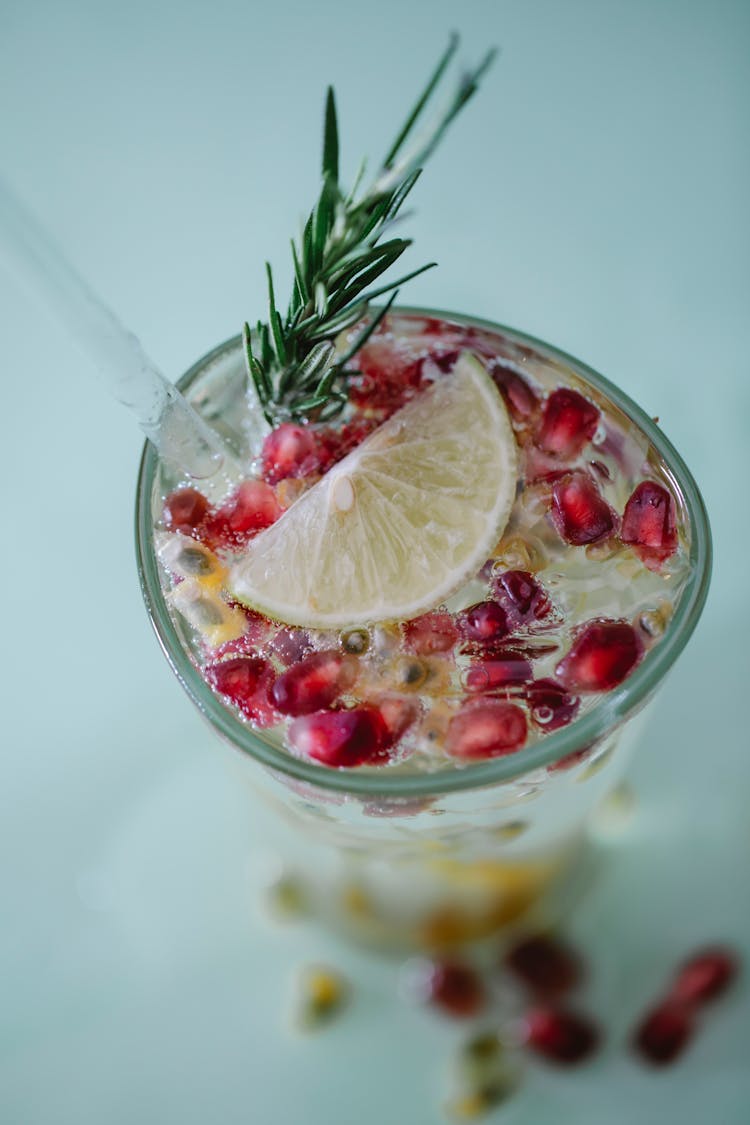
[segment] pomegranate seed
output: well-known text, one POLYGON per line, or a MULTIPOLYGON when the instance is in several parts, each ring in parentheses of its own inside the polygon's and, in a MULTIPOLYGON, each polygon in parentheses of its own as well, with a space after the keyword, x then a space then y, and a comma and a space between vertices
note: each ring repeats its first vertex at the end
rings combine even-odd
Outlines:
POLYGON ((465 683, 467 690, 474 692, 490 691, 507 685, 520 683, 531 679, 533 673, 530 662, 518 653, 508 651, 504 653, 497 652, 490 658, 475 662, 466 672, 465 683))
POLYGON ((525 743, 527 731, 526 719, 522 710, 513 704, 502 701, 490 700, 470 704, 454 715, 449 724, 446 739, 446 749, 449 754, 462 759, 479 759, 504 755, 518 750, 525 743))
POLYGON ((467 640, 486 645, 498 641, 507 636, 509 631, 505 609, 498 602, 493 600, 487 600, 475 604, 458 615, 459 628, 467 640))
POLYGON ((675 552, 677 545, 677 535, 675 526, 674 505, 671 495, 663 486, 653 481, 643 481, 637 486, 627 502, 623 516, 620 537, 623 543, 634 546, 647 565, 655 569, 675 552))
POLYGON ((306 630, 291 627, 279 629, 270 642, 270 649, 283 665, 287 667, 300 661, 312 652, 312 644, 310 636, 306 630))
POLYGON ((548 935, 538 934, 527 937, 511 948, 506 955, 504 963, 513 974, 536 994, 550 996, 559 995, 576 985, 582 977, 582 966, 578 956, 556 939, 548 935))
POLYGON ((525 1018, 526 1045, 550 1061, 571 1065, 582 1061, 593 1053, 599 1044, 600 1034, 595 1024, 587 1017, 556 1006, 540 1006, 529 1011, 525 1018))
POLYGON ((688 1007, 667 999, 648 1013, 637 1027, 633 1039, 633 1047, 645 1060, 654 1065, 665 1065, 674 1061, 683 1051, 692 1037, 695 1029, 693 1017, 688 1007))
POLYGON ((356 364, 360 372, 349 380, 350 399, 354 405, 362 409, 383 411, 385 418, 411 398, 422 382, 423 358, 414 359, 398 347, 397 343, 384 334, 379 334, 369 340, 366 346, 357 353, 356 364))
POLYGON ((469 1018, 477 1014, 485 1003, 485 991, 481 980, 475 969, 463 963, 442 961, 432 963, 426 983, 426 996, 429 1002, 454 1018, 469 1018))
POLYGON ((387 760, 391 739, 383 718, 377 708, 365 705, 350 710, 322 711, 296 718, 290 725, 288 735, 292 748, 301 754, 331 768, 349 768, 367 764, 377 764, 387 760))
POLYGON ((548 765, 547 769, 549 773, 561 772, 572 768, 588 757, 592 749, 592 744, 566 755, 554 762, 548 765))
POLYGON ((542 679, 533 682, 526 687, 525 694, 529 705, 532 722, 539 728, 546 730, 554 730, 569 724, 575 716, 580 706, 580 698, 569 692, 567 688, 552 679, 542 679))
POLYGON ((456 349, 439 352, 431 352, 428 359, 444 374, 450 373, 455 365, 460 355, 460 351, 456 349))
POLYGON ((596 542, 611 534, 616 526, 616 514, 602 496, 593 480, 582 470, 565 475, 553 484, 551 514, 552 520, 560 536, 568 543, 578 546, 596 542))
POLYGON ((670 991, 670 999, 686 1005, 697 1006, 710 1002, 725 992, 738 973, 738 962, 732 951, 719 947, 713 947, 702 950, 695 954, 680 967, 670 991))
POLYGON ((273 671, 269 663, 259 657, 237 656, 205 667, 204 672, 207 682, 220 694, 224 696, 234 704, 249 718, 254 720, 267 719, 269 710, 268 689, 273 679, 273 671))
POLYGON ((249 480, 243 482, 227 502, 206 520, 206 537, 213 546, 235 548, 242 547, 253 534, 269 526, 283 513, 274 491, 265 481, 249 480))
POLYGON ((315 439, 310 429, 290 422, 285 422, 272 431, 264 440, 261 455, 264 479, 272 485, 287 477, 301 477, 317 470, 317 464, 315 439))
POLYGON ((423 615, 405 623, 404 627, 405 643, 411 650, 421 655, 425 655, 452 650, 459 634, 453 616, 446 611, 435 611, 423 615))
POLYGON ((568 458, 577 456, 596 431, 601 413, 596 406, 577 392, 569 388, 562 387, 553 392, 546 401, 536 439, 536 443, 541 450, 547 453, 568 458))
POLYGON ((491 374, 494 381, 501 393, 513 418, 518 422, 526 422, 536 413, 539 407, 539 397, 525 379, 512 368, 498 361, 491 367, 491 374))
POLYGON ((376 703, 389 734, 391 746, 395 744, 416 721, 420 717, 422 710, 420 703, 416 700, 393 694, 387 694, 378 698, 376 703))
POLYGON ((584 691, 604 691, 612 689, 624 680, 640 660, 643 652, 642 644, 634 628, 626 622, 602 619, 590 622, 579 631, 572 647, 556 668, 556 676, 570 689, 584 691))
POLYGON ((272 687, 270 697, 277 710, 284 714, 296 716, 320 710, 331 705, 354 681, 357 672, 358 662, 356 658, 333 650, 327 650, 311 654, 292 666, 278 677, 272 687))
POLYGON ((164 502, 163 513, 164 524, 168 530, 190 535, 197 529, 204 519, 208 511, 208 502, 205 496, 194 488, 182 488, 169 494, 164 502))
POLYGON ((492 584, 493 594, 505 611, 508 625, 513 629, 543 620, 550 614, 552 607, 547 594, 530 572, 519 570, 509 570, 493 577, 492 584))

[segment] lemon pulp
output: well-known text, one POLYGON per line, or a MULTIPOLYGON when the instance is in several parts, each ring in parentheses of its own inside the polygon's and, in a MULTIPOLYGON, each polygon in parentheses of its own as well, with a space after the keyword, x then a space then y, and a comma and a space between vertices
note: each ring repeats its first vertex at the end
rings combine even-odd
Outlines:
POLYGON ((481 567, 505 528, 516 493, 517 451, 512 427, 501 395, 480 361, 467 351, 460 356, 453 370, 401 409, 292 504, 276 523, 258 535, 230 569, 229 587, 234 597, 269 617, 291 625, 320 629, 411 619, 441 603, 481 567))

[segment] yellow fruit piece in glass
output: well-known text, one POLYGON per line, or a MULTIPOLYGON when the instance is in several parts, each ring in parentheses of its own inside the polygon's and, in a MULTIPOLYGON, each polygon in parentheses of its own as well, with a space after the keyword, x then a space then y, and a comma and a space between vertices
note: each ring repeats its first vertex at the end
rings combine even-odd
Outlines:
POLYGON ((229 587, 234 597, 270 617, 294 625, 323 629, 410 619, 441 603, 482 567, 507 524, 516 491, 517 452, 513 430, 502 398, 481 362, 468 351, 460 356, 451 376, 437 382, 401 409, 293 503, 277 522, 254 538, 244 555, 231 567, 229 587))

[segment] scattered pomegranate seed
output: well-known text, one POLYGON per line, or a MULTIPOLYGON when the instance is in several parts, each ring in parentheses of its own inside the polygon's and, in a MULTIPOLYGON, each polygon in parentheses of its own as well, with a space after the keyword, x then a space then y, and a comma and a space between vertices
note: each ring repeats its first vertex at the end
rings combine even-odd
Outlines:
POLYGON ((453 616, 446 611, 433 611, 405 623, 404 628, 405 644, 413 651, 421 655, 427 655, 452 649, 459 635, 453 616))
POLYGON ((558 729, 570 723, 575 716, 580 706, 580 698, 572 693, 564 686, 549 678, 533 681, 524 691, 529 707, 532 721, 537 727, 548 731, 558 729))
POLYGON ((290 422, 285 422, 268 434, 264 441, 261 453, 264 479, 272 485, 287 477, 302 477, 316 471, 318 466, 315 439, 310 429, 290 422))
POLYGON ((539 409, 540 401, 538 396, 527 381, 514 369, 497 360, 492 366, 490 372, 495 383, 502 394, 513 418, 518 422, 527 422, 539 409))
POLYGON ((519 653, 507 651, 503 653, 497 652, 490 658, 477 661, 467 670, 464 682, 468 691, 481 692, 489 691, 512 684, 517 684, 530 680, 533 674, 530 662, 519 653))
POLYGON ((577 471, 566 475, 553 483, 551 514, 552 520, 560 536, 568 543, 578 546, 596 542, 613 533, 616 526, 616 514, 602 496, 593 480, 586 472, 577 471))
POLYGON ((570 689, 584 691, 604 691, 612 689, 624 680, 640 660, 643 650, 642 644, 634 628, 626 622, 603 619, 587 623, 578 631, 572 647, 556 668, 556 674, 562 683, 570 689))
POLYGON ((695 1031, 694 1021, 690 1008, 668 999, 649 1012, 638 1026, 633 1038, 633 1047, 640 1056, 653 1065, 665 1065, 674 1061, 687 1046, 695 1031))
POLYGON ((535 993, 541 996, 557 996, 567 991, 580 982, 582 975, 582 965, 579 957, 560 941, 549 935, 537 934, 524 938, 510 949, 505 956, 504 964, 519 980, 535 993))
POLYGON ((193 488, 182 488, 169 494, 164 502, 163 513, 164 524, 168 530, 190 535, 197 530, 207 514, 209 505, 205 495, 193 488))
POLYGON ((589 1018, 556 1006, 540 1006, 529 1011, 525 1018, 525 1045, 549 1060, 560 1064, 571 1065, 581 1062, 592 1054, 600 1043, 600 1034, 598 1028, 589 1018))
POLYGON ((509 632, 505 610, 499 602, 492 600, 487 600, 478 603, 461 612, 458 616, 459 629, 467 640, 484 645, 488 645, 503 639, 509 632))
POLYGON ((322 764, 334 768, 349 768, 367 764, 382 764, 387 758, 391 740, 387 727, 378 709, 365 705, 350 710, 322 711, 300 717, 291 722, 288 734, 290 744, 295 751, 322 764))
POLYGON ((601 413, 596 406, 577 392, 569 388, 561 387, 552 393, 546 401, 536 439, 536 443, 541 450, 554 455, 568 458, 577 456, 596 431, 601 413))
POLYGON ((247 656, 238 656, 205 666, 204 672, 207 682, 220 694, 227 698, 241 710, 245 716, 255 721, 268 719, 269 706, 268 691, 273 679, 273 668, 262 658, 247 656))
POLYGON ((332 650, 313 653, 294 664, 277 678, 271 690, 270 697, 277 710, 286 715, 298 716, 320 710, 331 705, 355 680, 359 661, 355 657, 332 650))
POLYGON ((484 986, 478 973, 471 966, 455 961, 438 961, 432 963, 426 982, 426 997, 429 1002, 454 1018, 469 1018, 477 1014, 483 1007, 486 999, 484 986))
POLYGON ((552 607, 548 594, 530 572, 521 570, 509 570, 492 577, 492 590, 495 597, 505 611, 508 625, 511 629, 530 625, 543 620, 550 614, 552 607))
POLYGON ((692 1006, 699 1006, 709 1002, 723 994, 729 987, 737 975, 739 966, 735 955, 732 951, 722 947, 710 947, 696 953, 679 968, 669 994, 671 1000, 692 1006))
POLYGON ((465 759, 480 759, 504 755, 518 750, 525 743, 527 732, 527 723, 523 711, 514 704, 494 700, 466 704, 449 722, 446 738, 446 751, 453 756, 465 759))
POLYGON ((677 538, 673 500, 666 488, 654 481, 643 481, 635 488, 625 507, 620 534, 622 542, 633 546, 647 565, 656 570, 677 549, 677 538))

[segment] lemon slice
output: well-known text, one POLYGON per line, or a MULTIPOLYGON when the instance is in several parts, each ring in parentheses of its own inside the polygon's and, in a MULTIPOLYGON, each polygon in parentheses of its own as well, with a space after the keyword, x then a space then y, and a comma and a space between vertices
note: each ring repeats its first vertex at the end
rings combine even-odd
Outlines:
POLYGON ((483 565, 506 526, 516 492, 517 448, 503 399, 480 361, 468 351, 460 356, 453 371, 403 407, 292 504, 276 523, 255 537, 245 554, 231 567, 229 586, 234 597, 269 617, 289 624, 321 629, 409 619, 437 606, 483 565))

